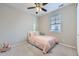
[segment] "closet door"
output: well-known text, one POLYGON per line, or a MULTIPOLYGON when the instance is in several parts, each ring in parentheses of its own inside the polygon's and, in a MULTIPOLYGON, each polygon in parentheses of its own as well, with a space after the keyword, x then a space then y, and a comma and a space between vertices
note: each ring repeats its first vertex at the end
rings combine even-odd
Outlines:
POLYGON ((78 56, 79 54, 79 3, 77 6, 77 46, 78 56))

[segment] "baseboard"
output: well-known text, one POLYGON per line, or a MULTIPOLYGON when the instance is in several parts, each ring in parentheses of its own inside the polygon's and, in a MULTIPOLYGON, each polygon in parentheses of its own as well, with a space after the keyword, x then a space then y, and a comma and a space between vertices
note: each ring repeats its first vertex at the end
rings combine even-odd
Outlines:
POLYGON ((23 43, 28 41, 25 40, 21 40, 19 41, 14 43, 12 46, 13 47, 17 46, 21 44, 25 44, 23 43))
POLYGON ((78 50, 77 49, 77 48, 70 45, 65 44, 61 43, 58 44, 71 48, 78 50))
MULTIPOLYGON (((67 47, 72 48, 77 50, 77 48, 70 45, 65 44, 63 43, 59 43, 59 44, 64 46, 67 47)), ((24 42, 26 41, 24 40, 17 42, 14 44, 13 45, 13 46, 18 45, 20 45, 17 43, 24 42)))

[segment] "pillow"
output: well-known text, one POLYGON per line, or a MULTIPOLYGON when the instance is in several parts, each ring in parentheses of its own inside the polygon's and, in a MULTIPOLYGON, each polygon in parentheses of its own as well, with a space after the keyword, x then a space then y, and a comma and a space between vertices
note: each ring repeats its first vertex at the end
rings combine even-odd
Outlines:
POLYGON ((30 37, 33 36, 39 35, 39 33, 37 32, 28 32, 28 34, 30 37))

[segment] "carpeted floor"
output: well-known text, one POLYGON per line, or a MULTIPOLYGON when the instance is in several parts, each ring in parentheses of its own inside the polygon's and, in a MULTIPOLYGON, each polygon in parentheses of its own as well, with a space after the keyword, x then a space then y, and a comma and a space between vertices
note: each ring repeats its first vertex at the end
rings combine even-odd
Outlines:
POLYGON ((58 44, 53 48, 46 54, 43 54, 42 51, 35 47, 31 45, 26 42, 22 42, 20 43, 19 43, 13 46, 12 49, 6 52, 2 53, 0 53, 1 56, 77 56, 77 52, 76 49, 69 48, 62 45, 58 44))

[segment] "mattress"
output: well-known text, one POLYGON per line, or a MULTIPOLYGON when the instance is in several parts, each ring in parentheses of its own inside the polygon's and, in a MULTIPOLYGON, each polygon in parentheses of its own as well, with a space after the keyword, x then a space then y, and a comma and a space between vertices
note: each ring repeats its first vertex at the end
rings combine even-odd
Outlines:
POLYGON ((33 33, 29 33, 28 40, 28 42, 32 44, 41 49, 43 53, 47 53, 57 42, 58 44, 58 41, 56 37, 51 36, 47 36, 35 35, 37 34, 34 35, 33 33))

